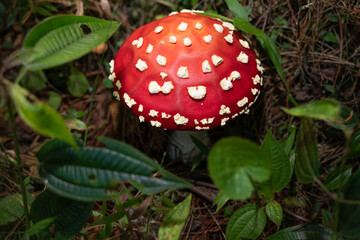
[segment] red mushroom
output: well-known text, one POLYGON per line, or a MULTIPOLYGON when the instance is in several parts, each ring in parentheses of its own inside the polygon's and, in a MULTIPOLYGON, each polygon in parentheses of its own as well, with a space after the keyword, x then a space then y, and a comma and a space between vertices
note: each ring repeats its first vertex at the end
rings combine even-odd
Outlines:
POLYGON ((256 100, 259 95, 262 82, 261 74, 263 69, 248 41, 237 31, 231 23, 193 13, 189 10, 179 13, 173 13, 169 16, 149 23, 137 29, 122 45, 111 64, 111 73, 110 78, 113 82, 115 90, 113 94, 118 100, 123 100, 133 113, 139 116, 140 122, 147 121, 153 126, 176 130, 206 130, 214 128, 243 113, 248 113, 250 107, 256 100))

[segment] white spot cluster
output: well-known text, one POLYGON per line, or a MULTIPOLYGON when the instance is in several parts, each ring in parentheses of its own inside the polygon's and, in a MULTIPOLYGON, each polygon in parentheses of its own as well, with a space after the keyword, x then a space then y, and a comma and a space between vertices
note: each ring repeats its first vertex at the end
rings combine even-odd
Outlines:
POLYGON ((147 69, 148 67, 145 61, 144 61, 140 59, 139 58, 136 64, 136 68, 140 71, 143 71, 147 69))
POLYGON ((139 120, 140 122, 144 122, 145 120, 146 119, 142 116, 139 116, 139 120))
POLYGON ((114 72, 110 74, 108 78, 109 78, 110 81, 111 79, 112 83, 116 78, 115 72, 114 72))
POLYGON ((248 99, 249 98, 245 97, 244 98, 238 101, 237 104, 239 108, 243 107, 244 105, 248 103, 248 99))
POLYGON ((203 61, 202 65, 202 69, 203 73, 210 73, 212 70, 210 64, 208 60, 204 60, 206 61, 203 61))
POLYGON ((155 110, 150 110, 149 115, 149 116, 153 117, 157 117, 159 112, 155 110))
POLYGON ((126 93, 123 94, 124 101, 130 109, 131 107, 132 109, 132 106, 136 104, 135 100, 129 97, 130 96, 126 93))
POLYGON ((180 67, 179 68, 177 72, 177 76, 180 78, 189 78, 189 73, 187 67, 182 66, 180 67))
POLYGON ((234 31, 235 29, 234 25, 228 22, 223 22, 222 24, 223 26, 228 28, 230 31, 234 31))
POLYGON ((151 125, 157 127, 161 127, 161 123, 158 121, 151 120, 150 123, 151 125))
POLYGON ((184 22, 181 22, 179 26, 178 25, 178 30, 181 31, 186 31, 188 26, 188 24, 184 22))
POLYGON ((228 117, 221 119, 221 126, 224 126, 226 123, 230 118, 228 117))
POLYGON ((223 61, 223 58, 220 57, 216 55, 212 55, 212 63, 216 66, 220 65, 223 61))
POLYGON ((160 92, 164 93, 165 94, 169 94, 174 88, 174 87, 171 81, 164 82, 163 86, 161 86, 155 81, 151 81, 149 84, 149 85, 148 89, 151 94, 156 94, 160 92))
POLYGON ((120 90, 122 86, 119 80, 116 81, 116 86, 118 89, 119 90, 120 90))
POLYGON ((253 95, 256 95, 258 93, 258 89, 256 88, 252 88, 251 91, 253 95))
POLYGON ((144 39, 141 37, 138 39, 133 41, 132 44, 132 45, 136 45, 138 49, 139 48, 143 45, 143 43, 144 39))
POLYGON ((194 99, 199 100, 204 98, 206 94, 206 87, 204 86, 194 86, 192 87, 188 87, 188 92, 191 98, 192 97, 194 99))
POLYGON ((227 42, 231 44, 233 43, 233 37, 231 33, 230 33, 224 37, 227 42))
POLYGON ((120 96, 118 92, 116 90, 115 92, 114 90, 113 95, 116 99, 116 100, 120 101, 120 96))
POLYGON ((214 27, 217 32, 222 33, 223 33, 224 29, 223 28, 220 24, 213 24, 214 27))
POLYGON ((109 63, 110 69, 110 73, 113 73, 114 71, 114 60, 111 60, 109 63))
POLYGON ((180 125, 186 125, 188 123, 189 119, 183 116, 182 116, 178 113, 174 116, 174 120, 175 124, 180 125))
POLYGON ((203 28, 202 23, 201 25, 198 21, 197 24, 195 26, 196 29, 201 30, 203 28))
POLYGON ((143 112, 143 105, 141 103, 138 108, 138 112, 143 112))
POLYGON ((256 76, 252 78, 254 86, 255 85, 256 85, 260 83, 261 81, 261 77, 260 79, 259 75, 256 75, 256 76))
POLYGON ((206 35, 208 36, 204 36, 203 38, 206 43, 211 43, 212 41, 212 36, 210 35, 206 35))
POLYGON ((160 75, 163 80, 169 75, 163 72, 160 72, 160 75))
POLYGON ((167 114, 163 112, 161 115, 162 115, 162 118, 167 119, 171 117, 171 115, 169 114, 167 114))
POLYGON ((248 58, 249 58, 247 54, 242 51, 241 51, 237 58, 238 61, 242 63, 247 64, 248 62, 248 58))
POLYGON ((176 37, 174 36, 170 36, 169 38, 169 42, 175 44, 177 41, 176 37))
POLYGON ((211 127, 206 127, 196 126, 195 129, 198 130, 209 130, 210 128, 211 127))
POLYGON ((215 117, 211 118, 205 118, 199 121, 204 125, 209 124, 212 124, 215 118, 215 117))
POLYGON ((156 32, 154 33, 160 33, 163 29, 163 27, 161 26, 157 26, 154 31, 156 32))
POLYGON ((170 16, 178 14, 178 12, 176 11, 174 11, 170 13, 169 16, 170 16))
POLYGON ((257 66, 257 70, 261 72, 262 75, 264 70, 264 69, 261 65, 261 63, 259 59, 256 59, 257 66))
POLYGON ((247 49, 250 49, 249 43, 245 40, 240 39, 239 41, 242 46, 247 49))
POLYGON ((164 56, 158 55, 156 58, 157 63, 162 66, 165 66, 167 61, 167 60, 164 56))
POLYGON ((225 105, 221 105, 221 108, 219 112, 220 115, 229 114, 231 113, 230 108, 225 105))
POLYGON ((192 42, 190 38, 186 37, 187 38, 184 38, 183 42, 185 46, 191 46, 192 44, 192 42))
POLYGON ((153 45, 149 44, 146 50, 146 53, 150 54, 151 53, 153 49, 153 45))
POLYGON ((241 77, 240 73, 237 71, 232 71, 229 78, 231 81, 239 80, 241 77))
POLYGON ((221 88, 225 91, 226 91, 230 90, 233 86, 232 82, 230 82, 232 81, 226 78, 225 78, 221 80, 220 83, 221 88))

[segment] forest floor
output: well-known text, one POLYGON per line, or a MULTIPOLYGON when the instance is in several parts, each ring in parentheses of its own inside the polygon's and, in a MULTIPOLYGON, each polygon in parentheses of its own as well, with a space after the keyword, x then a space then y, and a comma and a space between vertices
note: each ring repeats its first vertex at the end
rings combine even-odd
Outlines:
MULTIPOLYGON (((95 91, 93 111, 88 127, 87 146, 104 146, 97 140, 97 136, 107 136, 127 142, 155 160, 161 163, 164 168, 194 184, 193 189, 169 191, 164 194, 176 203, 182 202, 189 193, 193 194, 192 209, 182 233, 181 239, 225 239, 225 231, 227 223, 232 213, 241 206, 252 201, 240 202, 230 201, 217 213, 212 205, 218 190, 211 181, 204 160, 192 171, 192 164, 185 164, 179 160, 170 160, 164 155, 169 137, 168 132, 138 121, 136 117, 121 103, 113 99, 111 90, 105 87, 102 80, 108 76, 106 65, 115 55, 120 45, 137 27, 181 9, 211 10, 229 18, 233 17, 223 1, 209 0, 196 1, 158 0, 115 1, 48 0, 34 1, 32 6, 27 3, 22 5, 22 1, 5 1, 0 8, 0 60, 3 64, 6 58, 21 47, 27 32, 50 14, 76 14, 114 20, 123 23, 112 38, 103 45, 107 49, 103 55, 93 52, 73 62, 73 66, 84 74, 95 91), (50 3, 53 7, 48 8, 44 3, 50 3)), ((308 1, 304 0, 243 0, 241 4, 251 11, 249 19, 254 26, 261 29, 275 41, 281 53, 287 83, 291 94, 299 105, 325 98, 333 98, 353 109, 355 114, 360 115, 360 2, 353 0, 308 1)), ((286 88, 277 73, 269 57, 253 36, 247 35, 258 52, 265 71, 263 75, 264 83, 259 100, 253 105, 249 114, 236 118, 228 125, 209 131, 211 142, 227 136, 240 136, 261 144, 268 130, 271 129, 276 139, 280 141, 288 136, 291 125, 298 126, 300 119, 292 119, 280 108, 293 106, 289 101, 286 88)), ((281 228, 312 222, 321 224, 321 207, 331 211, 330 198, 315 185, 300 185, 293 176, 291 183, 274 197, 283 207, 285 216, 281 228)), ((62 97, 58 112, 66 115, 70 112, 85 113, 80 119, 85 122, 91 99, 90 92, 81 97, 74 97, 67 91, 66 82, 70 73, 70 64, 45 71, 47 79, 46 88, 33 92, 40 100, 48 101, 50 91, 54 91, 62 97)), ((156 239, 155 235, 156 229, 160 226, 163 215, 159 213, 163 205, 161 197, 155 195, 141 215, 126 228, 115 226, 109 239, 119 239, 126 232, 131 233, 132 239, 156 239), (144 225, 149 223, 150 230, 144 229, 144 225)), ((30 129, 18 116, 16 122, 22 160, 26 166, 25 177, 31 176, 32 193, 36 196, 43 190, 43 186, 35 181, 38 176, 36 165, 36 154, 47 139, 30 129)), ((345 139, 344 134, 321 121, 316 121, 322 179, 326 174, 333 161, 342 156, 345 139)), ((0 164, 7 167, 0 168, 0 198, 19 192, 14 166, 5 164, 4 160, 0 158, 0 164)), ((13 138, 5 110, 0 108, 0 138, 9 154, 15 154, 13 138)), ((25 227, 23 219, 21 221, 1 227, 0 235, 7 239, 17 239, 16 233, 25 227)), ((95 239, 101 227, 90 227, 95 218, 92 216, 82 232, 76 239, 95 239)), ((266 238, 277 231, 276 225, 268 223, 260 239, 266 238)), ((2 72, 7 79, 14 80, 19 72, 19 68, 15 67, 2 72)), ((117 210, 110 202, 106 208, 109 215, 117 210)), ((102 202, 95 204, 94 211, 101 212, 102 202)), ((353 160, 350 164, 354 167, 359 167, 359 161, 353 160)), ((82 135, 83 131, 77 131, 82 135)))

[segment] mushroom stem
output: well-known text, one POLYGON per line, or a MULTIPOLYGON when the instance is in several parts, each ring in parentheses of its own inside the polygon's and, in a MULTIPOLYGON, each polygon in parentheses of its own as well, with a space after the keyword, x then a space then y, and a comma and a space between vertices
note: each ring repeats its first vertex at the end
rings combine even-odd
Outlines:
POLYGON ((210 139, 207 131, 178 131, 174 130, 169 132, 170 140, 167 147, 167 153, 170 159, 174 161, 175 160, 180 160, 186 164, 193 164, 202 153, 194 142, 191 137, 192 136, 200 140, 206 146, 210 147, 210 139))

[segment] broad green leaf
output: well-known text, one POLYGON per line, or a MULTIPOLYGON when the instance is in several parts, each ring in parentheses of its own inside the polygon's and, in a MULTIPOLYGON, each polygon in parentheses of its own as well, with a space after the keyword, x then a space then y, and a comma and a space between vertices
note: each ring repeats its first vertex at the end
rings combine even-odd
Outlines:
POLYGON ((256 144, 248 140, 237 137, 231 137, 222 139, 215 144, 211 150, 208 157, 208 167, 211 178, 217 187, 233 200, 243 200, 250 197, 254 189, 252 181, 259 182, 265 182, 270 176, 271 164, 265 152, 256 144))
POLYGON ((217 212, 225 205, 228 200, 230 200, 230 198, 225 194, 223 193, 225 192, 219 191, 213 203, 213 206, 217 204, 216 212, 217 212))
POLYGON ((31 227, 27 232, 28 235, 30 236, 34 235, 38 233, 46 228, 55 221, 56 217, 51 217, 43 219, 36 223, 32 226, 31 227))
POLYGON ((175 207, 167 214, 162 223, 159 230, 158 237, 159 240, 175 240, 179 239, 181 231, 188 217, 190 211, 191 201, 192 196, 190 194, 186 199, 175 207))
POLYGON ((60 139, 66 142, 75 147, 77 146, 73 137, 68 130, 62 118, 54 109, 50 107, 46 104, 38 100, 28 92, 16 84, 11 87, 11 95, 14 103, 19 114, 25 123, 31 127, 35 131, 43 135, 60 139), (28 98, 32 100, 32 102, 29 101, 28 98))
POLYGON ((290 126, 292 127, 289 129, 290 134, 287 138, 283 143, 283 147, 287 155, 290 155, 291 151, 293 148, 294 143, 296 134, 296 128, 294 126, 290 126))
MULTIPOLYGON (((0 226, 5 225, 11 222, 13 222, 19 219, 24 215, 24 211, 22 197, 20 194, 13 194, 15 195, 10 195, 0 199, 0 226)), ((28 192, 27 194, 27 201, 29 205, 33 202, 33 198, 28 192)))
POLYGON ((350 145, 350 151, 348 155, 348 157, 353 157, 360 156, 360 131, 359 131, 355 133, 352 138, 350 145))
POLYGON ((59 140, 49 141, 42 147, 37 156, 40 162, 39 169, 40 176, 45 184, 49 189, 62 196, 76 200, 87 201, 92 201, 105 200, 114 197, 119 194, 113 191, 119 182, 126 181, 131 181, 131 183, 145 194, 149 194, 167 189, 189 187, 191 185, 171 174, 153 162, 149 158, 138 151, 126 145, 114 140, 106 139, 105 142, 109 149, 89 147, 79 147, 75 149, 64 143, 59 140), (153 177, 153 174, 159 170, 161 177, 153 177))
POLYGON ((341 104, 340 116, 339 117, 337 122, 331 122, 330 124, 331 126, 340 130, 349 129, 356 127, 359 121, 358 118, 357 113, 354 111, 349 107, 343 104, 341 104))
POLYGON ((322 100, 317 101, 304 105, 300 106, 290 109, 283 108, 284 111, 294 116, 302 117, 306 117, 321 120, 330 121, 335 121, 339 119, 340 109, 341 111, 341 105, 336 101, 332 99, 324 99, 322 100))
POLYGON ((357 203, 351 204, 347 204, 343 203, 339 205, 339 210, 338 229, 344 236, 353 239, 358 239, 360 236, 360 190, 359 192, 360 186, 360 169, 354 174, 352 175, 349 181, 342 190, 343 195, 343 199, 348 200, 357 201, 357 203))
POLYGON ((276 141, 271 132, 271 130, 269 130, 263 143, 262 148, 266 153, 272 163, 271 175, 269 180, 264 183, 263 184, 271 188, 275 192, 281 191, 289 182, 291 178, 291 174, 292 174, 290 162, 288 157, 281 145, 276 141))
POLYGON ((67 88, 70 93, 74 96, 76 97, 80 97, 84 95, 88 90, 90 86, 88 81, 85 75, 84 74, 73 67, 71 67, 71 74, 67 82, 67 88))
POLYGON ((60 95, 57 93, 53 91, 50 91, 49 94, 49 98, 47 102, 48 105, 52 107, 56 110, 60 107, 61 103, 62 100, 60 95))
POLYGON ((263 209, 259 209, 256 205, 249 204, 242 207, 235 212, 231 218, 227 226, 226 231, 226 239, 229 240, 255 239, 261 234, 265 227, 266 221, 266 217, 263 209))
POLYGON ((332 214, 327 210, 323 208, 322 209, 322 224, 324 227, 331 228, 332 226, 332 214))
POLYGON ((120 25, 118 22, 99 19, 92 17, 68 15, 58 15, 46 19, 31 30, 25 39, 23 47, 26 49, 30 48, 33 49, 35 53, 29 58, 23 59, 27 67, 33 70, 45 69, 57 66, 74 60, 86 54, 101 43, 107 40, 120 25))
POLYGON ((51 225, 53 227, 45 229, 40 234, 44 237, 41 239, 49 239, 53 233, 57 239, 68 239, 77 234, 81 230, 83 226, 87 221, 90 216, 93 205, 93 202, 82 202, 73 200, 59 196, 48 190, 46 190, 39 195, 35 200, 31 208, 31 217, 34 223, 38 223, 42 220, 54 217, 56 218, 51 225))
POLYGON ((332 232, 330 229, 319 226, 313 225, 308 225, 306 226, 295 226, 287 228, 284 229, 272 235, 267 239, 271 240, 333 240, 332 236, 332 232))
POLYGON ((297 134, 296 145, 296 150, 295 157, 296 155, 295 169, 295 173, 298 181, 305 184, 308 183, 312 183, 317 176, 318 176, 319 172, 320 165, 317 152, 317 143, 315 131, 313 125, 312 120, 307 118, 302 118, 300 126, 297 134))
POLYGON ((282 221, 283 215, 282 207, 281 206, 278 202, 274 200, 266 204, 265 210, 267 215, 271 221, 275 223, 276 224, 278 229, 279 229, 282 221))
POLYGON ((22 67, 19 74, 20 78, 16 80, 21 83, 23 87, 31 91, 36 91, 43 90, 47 85, 46 86, 47 79, 45 73, 41 70, 33 70, 35 71, 30 70, 25 67, 22 67))
POLYGON ((225 0, 226 3, 228 7, 231 11, 235 17, 249 21, 248 20, 248 15, 246 11, 242 5, 240 4, 238 0, 225 0))
POLYGON ((349 166, 341 166, 337 168, 332 170, 333 171, 329 171, 329 174, 324 183, 328 190, 335 190, 341 187, 348 181, 351 176, 352 172, 352 168, 349 166))

